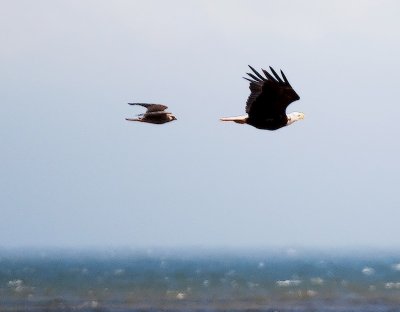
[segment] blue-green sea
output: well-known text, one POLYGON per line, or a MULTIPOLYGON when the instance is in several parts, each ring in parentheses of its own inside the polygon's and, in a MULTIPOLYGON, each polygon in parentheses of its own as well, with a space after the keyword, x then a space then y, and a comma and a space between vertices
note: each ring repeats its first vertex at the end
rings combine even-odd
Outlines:
POLYGON ((312 250, 288 248, 257 250, 225 250, 196 248, 186 249, 121 249, 104 250, 0 249, 0 311, 284 311, 400 311, 400 252, 381 250, 354 249, 340 250, 312 250))

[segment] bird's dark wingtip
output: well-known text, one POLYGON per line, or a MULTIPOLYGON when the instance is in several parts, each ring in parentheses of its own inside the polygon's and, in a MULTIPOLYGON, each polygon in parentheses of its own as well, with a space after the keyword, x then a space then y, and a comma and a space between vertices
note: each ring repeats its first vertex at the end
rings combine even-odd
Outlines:
POLYGON ((263 69, 262 70, 267 78, 271 81, 273 82, 277 82, 277 81, 267 70, 263 69))
POLYGON ((255 70, 252 66, 248 65, 249 67, 253 72, 259 79, 256 80, 262 81, 266 81, 266 80, 259 72, 255 70))
POLYGON ((281 68, 281 74, 284 81, 285 79, 285 81, 289 87, 292 87, 289 82, 289 81, 286 77, 281 68))
POLYGON ((270 66, 269 67, 272 73, 275 77, 280 83, 283 83, 282 79, 281 79, 274 69, 270 66))

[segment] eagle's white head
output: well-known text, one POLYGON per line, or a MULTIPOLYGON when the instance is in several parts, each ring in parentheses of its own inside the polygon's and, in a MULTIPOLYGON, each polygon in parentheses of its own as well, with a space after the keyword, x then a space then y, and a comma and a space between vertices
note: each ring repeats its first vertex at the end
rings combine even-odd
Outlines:
POLYGON ((289 125, 295 122, 296 121, 304 119, 304 113, 300 112, 292 112, 287 115, 288 120, 286 125, 288 126, 289 125))

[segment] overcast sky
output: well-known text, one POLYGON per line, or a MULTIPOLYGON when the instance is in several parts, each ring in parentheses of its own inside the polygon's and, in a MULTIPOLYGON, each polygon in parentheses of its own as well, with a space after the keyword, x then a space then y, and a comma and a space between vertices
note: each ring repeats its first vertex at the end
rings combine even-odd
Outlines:
POLYGON ((399 91, 400 79, 400 2, 396 1, 123 1, 4 0, 0 2, 0 151, 0 246, 152 246, 223 246, 227 247, 260 246, 378 246, 399 247, 400 193, 399 91), (262 131, 249 126, 219 122, 218 117, 243 114, 249 90, 247 81, 242 78, 248 70, 248 66, 282 69, 301 98, 287 110, 305 112, 305 119, 278 131, 262 131), (162 126, 127 122, 123 119, 144 111, 140 108, 127 105, 131 101, 167 104, 179 120, 162 126))

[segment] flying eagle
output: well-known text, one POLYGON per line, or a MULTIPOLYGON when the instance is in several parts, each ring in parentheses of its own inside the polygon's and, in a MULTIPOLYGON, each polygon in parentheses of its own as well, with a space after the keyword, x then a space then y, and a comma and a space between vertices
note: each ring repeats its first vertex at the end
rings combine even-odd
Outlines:
POLYGON ((164 105, 160 104, 137 103, 127 103, 130 105, 139 105, 144 107, 148 109, 147 110, 144 114, 137 114, 138 118, 126 118, 126 120, 131 121, 136 121, 157 124, 163 124, 177 119, 173 114, 165 111, 168 107, 164 105))
POLYGON ((300 112, 293 112, 287 115, 286 109, 290 103, 300 99, 298 95, 294 90, 281 69, 282 78, 278 75, 272 67, 270 67, 273 76, 267 71, 263 69, 264 77, 249 65, 254 74, 247 73, 251 79, 242 77, 250 82, 250 87, 251 93, 246 102, 246 115, 221 118, 220 121, 233 121, 242 124, 248 124, 259 129, 274 130, 287 126, 300 119, 304 119, 304 114, 300 112))

